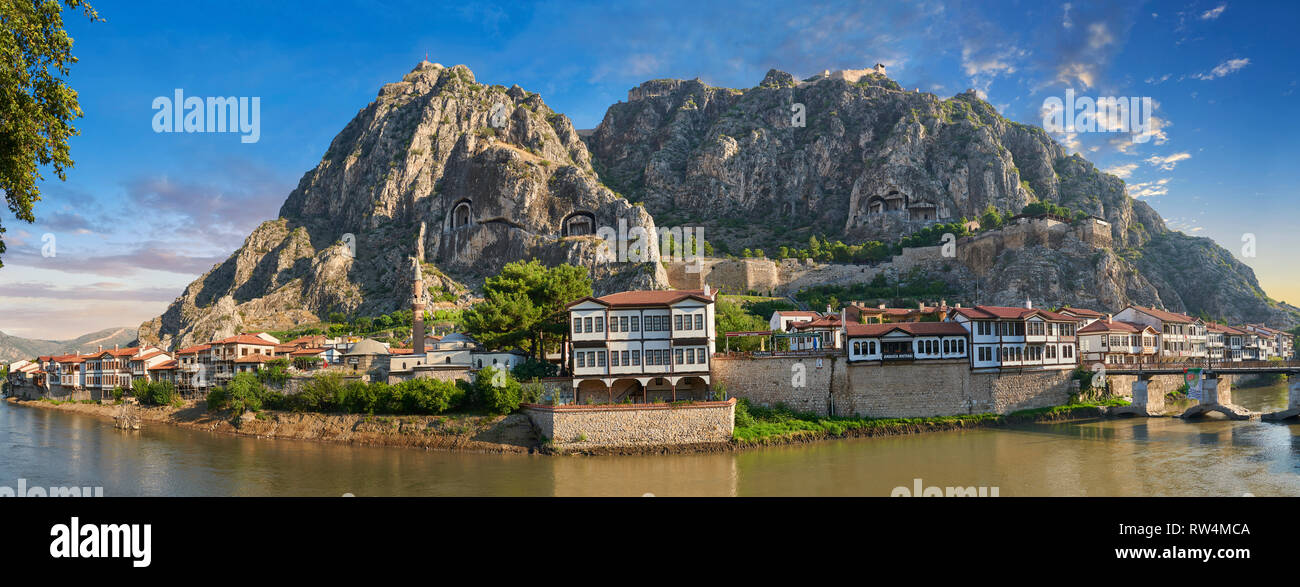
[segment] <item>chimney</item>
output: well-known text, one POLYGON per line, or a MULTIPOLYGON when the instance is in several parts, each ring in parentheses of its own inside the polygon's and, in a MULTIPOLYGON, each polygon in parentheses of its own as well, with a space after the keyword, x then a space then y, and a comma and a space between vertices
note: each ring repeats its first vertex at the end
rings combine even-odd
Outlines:
POLYGON ((946 300, 947 299, 941 299, 939 305, 942 309, 942 307, 947 307, 946 300))
POLYGON ((703 295, 706 297, 711 297, 711 290, 710 286, 706 283, 703 288, 703 295))
POLYGON ((833 314, 833 309, 829 303, 826 307, 826 312, 824 312, 828 315, 833 314))
POLYGON ((886 305, 885 303, 882 303, 878 304, 878 309, 882 309, 880 310, 886 309, 886 305))
POLYGON ((1027 297, 1025 301, 1024 306, 1026 309, 1031 309, 1033 308, 1032 303, 1032 301, 1027 297))
POLYGON ((96 352, 101 352, 102 354, 103 349, 103 345, 101 344, 102 345, 98 345, 98 351, 96 352))
POLYGON ((955 308, 961 308, 962 306, 963 305, 959 302, 955 304, 955 308))
POLYGON ((918 301, 918 310, 924 310, 925 308, 925 303, 922 301, 918 301))
POLYGON ((1107 315, 1107 322, 1109 323, 1113 321, 1113 315, 1109 313, 1107 315))

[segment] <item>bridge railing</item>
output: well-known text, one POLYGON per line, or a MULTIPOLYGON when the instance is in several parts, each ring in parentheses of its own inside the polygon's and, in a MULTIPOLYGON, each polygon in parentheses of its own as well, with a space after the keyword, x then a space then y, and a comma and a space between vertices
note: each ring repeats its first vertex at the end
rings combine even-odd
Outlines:
POLYGON ((1157 371, 1184 370, 1198 368, 1212 371, 1221 370, 1285 370, 1289 369, 1300 370, 1300 360, 1280 361, 1247 361, 1207 360, 1202 359, 1186 361, 1145 361, 1133 363, 1106 364, 1106 369, 1112 371, 1157 371))

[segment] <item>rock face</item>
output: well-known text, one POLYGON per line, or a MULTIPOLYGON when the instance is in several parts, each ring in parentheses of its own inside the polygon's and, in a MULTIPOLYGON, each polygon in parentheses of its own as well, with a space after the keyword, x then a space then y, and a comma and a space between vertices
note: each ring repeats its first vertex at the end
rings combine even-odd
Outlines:
POLYGON ((696 80, 655 80, 629 91, 629 102, 613 105, 588 141, 605 182, 646 205, 663 221, 667 216, 700 222, 744 246, 801 243, 811 234, 850 239, 892 239, 932 222, 978 217, 989 205, 1016 212, 1033 201, 1053 202, 1110 220, 1117 243, 1140 245, 1145 232, 1164 230, 1163 222, 1146 206, 1126 196, 1122 180, 1102 174, 1080 156, 1070 156, 1041 129, 1007 120, 971 91, 943 100, 932 94, 906 91, 879 73, 825 74, 797 83, 789 74, 772 70, 759 86, 745 90, 710 87, 696 80))
POLYGON ((567 263, 590 267, 599 293, 634 287, 663 287, 667 281, 658 263, 615 263, 598 260, 597 227, 620 225, 654 230, 650 214, 604 187, 592 169, 588 152, 568 119, 547 107, 538 95, 519 88, 478 84, 469 68, 423 62, 399 82, 388 84, 336 137, 317 167, 306 173, 281 207, 279 217, 256 228, 236 253, 191 284, 163 315, 140 326, 141 341, 169 346, 188 345, 246 330, 279 329, 317 321, 332 311, 372 315, 409 307, 413 278, 410 257, 421 261, 429 291, 446 299, 447 293, 467 301, 475 287, 509 261, 536 258, 548 264, 567 263))
MULTIPOLYGON (((1267 300, 1251 269, 1211 242, 1170 232, 1153 208, 1128 196, 1122 179, 1103 173, 1080 155, 1069 155, 1040 128, 1009 121, 971 91, 943 100, 932 94, 905 91, 878 71, 834 72, 797 82, 791 75, 773 69, 757 87, 741 90, 706 86, 698 80, 653 80, 629 91, 628 101, 613 105, 587 141, 604 182, 636 201, 642 201, 662 224, 697 224, 706 227, 706 240, 734 252, 749 246, 771 251, 782 245, 804 246, 811 234, 852 243, 873 240, 891 242, 928 224, 978 217, 989 205, 1014 214, 1033 201, 1051 202, 1107 220, 1110 238, 1067 243, 1026 242, 988 248, 985 256, 960 254, 967 271, 953 271, 952 264, 931 279, 952 280, 954 289, 984 303, 1023 303, 1026 293, 1042 304, 1070 303, 1115 308, 1136 302, 1236 321, 1263 321, 1286 328, 1296 323, 1296 309, 1267 300)), ((856 269, 831 274, 869 276, 872 272, 856 269)))

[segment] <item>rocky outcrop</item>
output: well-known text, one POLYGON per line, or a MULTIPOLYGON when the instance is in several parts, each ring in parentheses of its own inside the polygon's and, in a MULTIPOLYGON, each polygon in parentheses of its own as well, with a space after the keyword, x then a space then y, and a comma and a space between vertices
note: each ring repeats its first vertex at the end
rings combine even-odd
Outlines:
POLYGON ((718 240, 742 246, 770 247, 805 242, 811 233, 849 240, 894 239, 932 221, 977 217, 989 206, 1014 212, 1040 199, 1110 220, 1118 244, 1140 245, 1145 233, 1165 230, 1157 215, 1125 194, 1123 181, 1101 173, 1079 156, 1070 156, 1041 129, 1009 121, 971 91, 943 100, 932 94, 906 91, 883 75, 871 71, 837 72, 796 83, 790 74, 772 70, 757 87, 741 90, 708 86, 697 80, 655 80, 629 91, 629 101, 612 106, 588 141, 604 180, 634 200, 643 201, 661 221, 701 222, 718 240), (1130 228, 1144 220, 1142 231, 1130 228))
POLYGON ((604 263, 597 255, 601 241, 588 234, 602 226, 655 227, 650 214, 603 186, 591 167, 590 156, 567 117, 552 111, 538 95, 519 88, 478 84, 469 68, 423 62, 399 82, 391 83, 337 135, 319 164, 305 175, 281 207, 279 218, 262 223, 230 258, 198 279, 160 316, 140 326, 141 340, 166 346, 186 345, 247 330, 280 329, 317 321, 334 310, 370 316, 408 307, 413 279, 409 258, 420 259, 431 292, 469 301, 475 287, 509 261, 536 258, 548 264, 566 263, 589 267, 600 292, 636 287, 664 287, 665 277, 658 263, 604 263))
MULTIPOLYGON (((1028 295, 1043 305, 1072 304, 1114 309, 1135 302, 1236 321, 1262 321, 1284 328, 1296 324, 1296 309, 1267 299, 1251 269, 1208 240, 1170 232, 1153 208, 1128 196, 1122 179, 1103 173, 1080 155, 1069 155, 1040 128, 1009 121, 971 91, 944 100, 932 94, 906 91, 877 71, 825 73, 802 81, 774 69, 754 88, 740 90, 707 86, 698 80, 652 80, 630 91, 628 101, 611 106, 588 140, 596 166, 606 183, 647 207, 662 224, 701 224, 715 249, 736 252, 748 247, 772 251, 783 245, 804 246, 811 235, 854 243, 870 240, 890 242, 935 222, 978 217, 988 206, 1014 213, 1036 200, 1056 204, 1106 220, 1110 238, 1087 238, 998 242, 978 238, 966 244, 977 248, 957 253, 961 259, 904 269, 916 278, 941 279, 980 303, 1021 304, 1028 295)), ((865 281, 881 270, 901 274, 896 268, 828 267, 791 276, 774 290, 817 284, 821 276, 834 283, 865 281)))

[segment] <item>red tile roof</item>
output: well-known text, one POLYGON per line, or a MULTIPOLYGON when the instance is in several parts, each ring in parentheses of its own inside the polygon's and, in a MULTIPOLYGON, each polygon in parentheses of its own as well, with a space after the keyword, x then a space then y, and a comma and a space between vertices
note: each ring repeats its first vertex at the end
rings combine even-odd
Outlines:
POLYGON ((833 314, 825 316, 809 321, 799 321, 791 323, 790 327, 795 329, 814 328, 825 328, 830 327, 835 328, 841 325, 840 315, 833 314))
POLYGON ((1136 333, 1148 329, 1154 330, 1154 328, 1142 324, 1117 320, 1113 321, 1097 320, 1090 324, 1077 330, 1078 334, 1100 333, 1107 332, 1117 332, 1136 333))
POLYGON ((950 322, 905 322, 903 323, 868 324, 846 324, 846 335, 853 336, 879 337, 896 329, 915 336, 967 336, 967 330, 958 323, 950 322))
POLYGON ((1170 312, 1153 308, 1131 305, 1130 307, 1159 319, 1164 322, 1183 323, 1190 323, 1195 320, 1188 315, 1170 312))
POLYGON ((1083 317, 1092 317, 1099 318, 1103 316, 1104 314, 1100 312, 1088 309, 1065 306, 1058 312, 1063 314, 1068 313, 1083 317))
POLYGON ((170 360, 148 368, 146 369, 155 371, 162 370, 170 370, 178 368, 178 361, 174 360, 170 360))
POLYGON ((970 308, 954 308, 952 312, 974 319, 1026 319, 1034 315, 1038 315, 1050 321, 1062 321, 1073 322, 1077 320, 1072 317, 1045 310, 1033 308, 990 306, 978 305, 970 308))
POLYGON ((201 344, 177 350, 177 354, 191 354, 196 353, 207 350, 211 348, 211 344, 201 344))
POLYGON ((275 358, 271 356, 262 354, 252 354, 240 357, 239 357, 234 360, 235 363, 261 363, 274 360, 275 358))
POLYGON ((155 350, 141 356, 132 358, 133 361, 140 361, 155 357, 156 356, 164 354, 162 351, 155 350))
POLYGON ((316 355, 327 351, 329 349, 321 348, 310 348, 308 349, 302 349, 292 352, 290 356, 305 356, 316 355))
POLYGON ((1241 335, 1247 334, 1246 332, 1237 328, 1212 322, 1207 324, 1207 330, 1226 334, 1241 335))
POLYGON ((414 354, 414 350, 411 348, 395 348, 389 347, 389 354, 396 354, 401 355, 414 354))
POLYGON ((704 301, 713 301, 717 291, 711 291, 709 296, 705 296, 703 290, 636 290, 615 293, 597 298, 586 297, 572 302, 566 308, 585 301, 592 300, 607 305, 617 307, 632 307, 669 305, 688 298, 692 298, 704 301))
POLYGON ((244 344, 266 346, 274 346, 276 344, 253 335, 242 334, 211 342, 211 344, 244 344))

